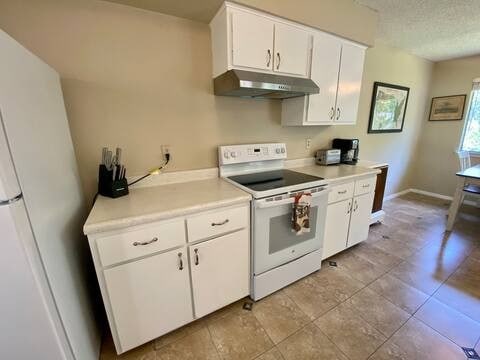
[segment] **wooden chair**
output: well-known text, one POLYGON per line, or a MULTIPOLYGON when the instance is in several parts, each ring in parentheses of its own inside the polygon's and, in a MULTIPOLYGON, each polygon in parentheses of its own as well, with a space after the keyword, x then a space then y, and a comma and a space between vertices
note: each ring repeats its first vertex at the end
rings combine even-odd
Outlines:
MULTIPOLYGON (((470 155, 468 151, 460 150, 457 153, 459 158, 460 166, 460 171, 462 171, 472 166, 471 165, 470 155)), ((473 184, 466 184, 463 190, 462 202, 465 195, 469 195, 478 196, 480 199, 480 186, 473 184)))

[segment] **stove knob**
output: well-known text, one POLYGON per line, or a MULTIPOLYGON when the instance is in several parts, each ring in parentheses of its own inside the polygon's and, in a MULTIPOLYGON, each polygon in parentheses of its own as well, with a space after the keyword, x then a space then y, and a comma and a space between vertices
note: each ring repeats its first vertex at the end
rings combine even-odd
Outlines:
POLYGON ((235 151, 232 151, 230 154, 230 155, 232 158, 236 158, 237 154, 235 151))
POLYGON ((277 154, 280 154, 281 153, 281 149, 279 148, 277 148, 276 151, 277 154))
POLYGON ((281 148, 281 152, 282 154, 285 153, 285 148, 281 148))
POLYGON ((224 154, 224 158, 229 159, 230 157, 230 153, 227 151, 225 151, 224 154))

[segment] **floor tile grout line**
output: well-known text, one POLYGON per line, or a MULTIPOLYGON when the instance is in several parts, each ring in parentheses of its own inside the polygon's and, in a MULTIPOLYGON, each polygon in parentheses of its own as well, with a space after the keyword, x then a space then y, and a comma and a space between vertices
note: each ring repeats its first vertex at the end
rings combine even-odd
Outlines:
MULTIPOLYGON (((416 317, 417 316, 411 316, 415 318, 415 320, 419 321, 423 324, 429 328, 434 331, 443 338, 447 340, 453 344, 461 348, 464 347, 456 342, 452 339, 446 335, 442 334, 441 332, 430 325, 421 319, 416 317)), ((476 344, 478 341, 477 339, 476 344)))
MULTIPOLYGON (((406 325, 407 322, 414 318, 417 320, 421 320, 414 316, 422 306, 423 307, 434 295, 442 285, 446 283, 446 282, 453 274, 453 273, 457 271, 460 266, 467 259, 464 259, 455 269, 441 284, 431 295, 427 294, 427 299, 417 308, 413 314, 408 313, 409 317, 405 323, 401 326, 376 349, 376 351, 369 356, 369 359, 389 340, 402 328, 406 325)), ((441 336, 454 344, 458 346, 457 344, 450 339, 444 336, 434 329, 433 330, 441 336)), ((396 276, 392 274, 389 276, 393 276, 400 281, 410 286, 413 286, 406 283, 396 277, 396 276)), ((416 251, 416 252, 420 251, 429 244, 424 244, 426 245, 416 251)), ((388 273, 388 274, 394 269, 392 268, 386 273, 381 276, 383 276, 388 273)), ((420 290, 415 287, 414 288, 424 293, 424 292, 420 290)), ((478 345, 480 343, 480 339, 477 342, 478 345)), ((426 324, 429 328, 432 328, 426 324)), ((398 346, 395 342, 393 343, 398 346)), ((399 265, 398 263, 395 267, 399 265)))
MULTIPOLYGON (((392 305, 396 308, 401 310, 408 315, 408 318, 399 326, 397 330, 403 326, 413 315, 407 312, 391 302, 380 294, 371 289, 368 290, 370 290, 381 297, 392 305)), ((383 331, 378 328, 367 319, 358 311, 358 315, 367 323, 384 336, 388 338, 390 335, 383 333, 383 331)), ((359 310, 356 306, 352 304, 351 306, 355 308, 357 310, 359 310)))
POLYGON ((213 347, 214 347, 219 359, 224 359, 224 358, 220 353, 213 339, 213 336, 209 327, 209 324, 205 324, 207 325, 205 326, 209 334, 211 343, 212 343, 213 347))
POLYGON ((338 345, 316 324, 314 323, 319 319, 317 319, 312 322, 315 327, 333 344, 336 349, 348 359, 352 360, 356 360, 355 359, 351 359, 344 351, 342 351, 338 345))
MULTIPOLYGON (((420 319, 415 316, 416 313, 431 299, 432 299, 437 292, 460 267, 467 259, 469 255, 467 255, 454 269, 442 283, 435 290, 432 294, 425 294, 429 297, 423 302, 423 304, 417 308, 407 321, 407 322, 414 318, 422 323, 426 326, 434 331, 438 334, 443 338, 455 345, 460 347, 462 347, 448 337, 442 334, 438 331, 420 319)), ((446 306, 463 314, 462 312, 443 303, 439 299, 435 298, 435 299, 439 301, 446 306)), ((430 244, 426 244, 422 248, 415 252, 420 251, 430 244)), ((403 327, 407 323, 405 322, 395 333, 403 327)), ((401 281, 403 280, 397 278, 394 274, 390 275, 393 276, 401 281)), ((477 345, 480 341, 480 337, 477 341, 477 345)), ((442 233, 445 234, 445 231, 442 233)), ((407 261, 409 260, 404 260, 407 261)))
MULTIPOLYGON (((273 347, 267 350, 261 354, 257 356, 258 357, 270 350, 276 346, 276 344, 273 340, 268 332, 262 324, 256 315, 254 310, 250 311, 258 323, 269 339, 270 341, 273 345, 273 347)), ((254 305, 252 306, 255 306, 255 302, 254 305)), ((255 359, 256 357, 255 358, 252 359, 255 359)))

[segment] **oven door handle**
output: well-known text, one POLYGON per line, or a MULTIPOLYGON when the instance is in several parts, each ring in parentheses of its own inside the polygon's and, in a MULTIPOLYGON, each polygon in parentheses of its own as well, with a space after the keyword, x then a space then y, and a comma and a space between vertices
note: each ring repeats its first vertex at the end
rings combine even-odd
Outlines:
MULTIPOLYGON (((290 197, 285 199, 279 200, 266 201, 265 199, 259 200, 254 201, 256 209, 257 208, 269 208, 283 205, 292 204, 293 204, 295 199, 294 197, 290 197)), ((324 190, 316 192, 311 194, 313 198, 317 198, 323 196, 327 196, 328 192, 326 188, 324 190)))

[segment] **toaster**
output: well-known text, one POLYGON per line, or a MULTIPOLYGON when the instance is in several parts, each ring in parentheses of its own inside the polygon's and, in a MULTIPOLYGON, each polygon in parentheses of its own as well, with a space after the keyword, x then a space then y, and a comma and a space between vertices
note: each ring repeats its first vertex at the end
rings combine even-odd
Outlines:
POLYGON ((316 152, 315 157, 316 163, 322 165, 326 165, 339 164, 341 159, 341 150, 339 149, 321 149, 316 152))

